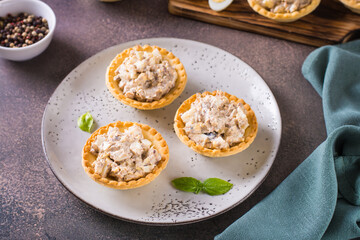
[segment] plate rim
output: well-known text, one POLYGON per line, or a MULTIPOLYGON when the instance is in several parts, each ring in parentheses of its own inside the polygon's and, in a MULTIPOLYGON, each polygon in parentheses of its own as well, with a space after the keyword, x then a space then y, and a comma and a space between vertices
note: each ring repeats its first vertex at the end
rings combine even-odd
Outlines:
POLYGON ((269 86, 258 72, 240 58, 233 54, 225 50, 213 45, 206 43, 194 40, 189 39, 166 37, 157 37, 151 38, 136 39, 120 43, 106 48, 101 50, 83 61, 69 72, 61 81, 55 89, 46 104, 43 114, 41 124, 41 139, 43 151, 46 161, 50 168, 50 169, 56 178, 66 190, 76 197, 80 201, 88 206, 101 213, 114 218, 128 222, 144 225, 155 226, 174 226, 185 225, 199 222, 207 220, 213 218, 222 214, 229 211, 239 205, 251 196, 262 184, 266 179, 271 171, 279 149, 281 143, 282 133, 282 120, 279 106, 275 97, 269 86), (269 90, 269 92, 275 101, 275 106, 277 110, 279 122, 279 132, 280 132, 277 146, 273 151, 274 157, 268 170, 265 175, 257 185, 246 195, 240 200, 234 204, 218 212, 208 216, 196 219, 178 222, 152 222, 141 220, 136 220, 116 215, 105 211, 93 205, 80 197, 69 188, 60 178, 55 171, 49 159, 46 148, 45 144, 44 133, 44 126, 46 114, 50 101, 52 100, 54 95, 58 90, 61 84, 79 67, 83 65, 92 58, 112 48, 118 47, 119 45, 128 44, 141 41, 156 41, 156 40, 183 41, 199 43, 218 50, 223 51, 239 60, 248 67, 252 69, 262 80, 265 85, 269 90))

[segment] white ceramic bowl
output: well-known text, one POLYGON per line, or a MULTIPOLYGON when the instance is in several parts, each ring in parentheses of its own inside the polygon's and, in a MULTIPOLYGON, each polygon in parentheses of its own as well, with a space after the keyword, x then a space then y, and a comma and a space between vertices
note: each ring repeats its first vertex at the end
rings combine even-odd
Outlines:
POLYGON ((4 17, 9 13, 15 15, 21 12, 25 12, 36 16, 40 16, 47 19, 49 27, 49 32, 44 38, 37 42, 31 45, 25 47, 15 48, 4 47, 0 46, 0 57, 3 58, 16 61, 23 61, 28 60, 37 56, 43 52, 47 48, 50 43, 53 36, 54 31, 56 24, 56 18, 54 13, 50 7, 46 4, 38 0, 5 0, 0 2, 0 16, 4 17))

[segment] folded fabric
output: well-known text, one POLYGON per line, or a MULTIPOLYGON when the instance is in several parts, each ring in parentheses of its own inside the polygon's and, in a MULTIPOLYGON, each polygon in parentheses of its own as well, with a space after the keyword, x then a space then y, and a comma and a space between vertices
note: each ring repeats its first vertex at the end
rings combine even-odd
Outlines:
POLYGON ((336 46, 327 46, 317 49, 308 56, 303 65, 302 71, 304 76, 312 85, 322 98, 325 121, 328 135, 327 139, 296 169, 270 194, 247 213, 231 225, 222 233, 215 237, 215 240, 232 239, 352 239, 360 236, 360 40, 336 46))

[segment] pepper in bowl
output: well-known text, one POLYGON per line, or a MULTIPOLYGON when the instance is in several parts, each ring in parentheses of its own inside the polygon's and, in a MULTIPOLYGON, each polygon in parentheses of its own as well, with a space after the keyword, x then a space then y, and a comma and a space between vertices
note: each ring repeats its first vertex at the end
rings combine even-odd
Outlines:
POLYGON ((49 32, 49 29, 47 19, 40 16, 36 16, 32 14, 25 13, 21 13, 15 16, 9 14, 5 17, 0 17, 0 46, 8 47, 13 48, 21 47, 25 47, 43 39, 49 32))
POLYGON ((54 12, 48 5, 41 1, 37 0, 2 0, 0 3, 0 58, 17 61, 22 61, 31 59, 42 53, 49 45, 52 39, 56 24, 56 18, 54 12))

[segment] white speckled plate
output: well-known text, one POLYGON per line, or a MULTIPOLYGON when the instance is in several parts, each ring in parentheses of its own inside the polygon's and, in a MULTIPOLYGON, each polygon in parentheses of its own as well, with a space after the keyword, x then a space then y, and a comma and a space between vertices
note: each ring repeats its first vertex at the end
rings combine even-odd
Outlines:
POLYGON ((279 146, 281 135, 281 119, 277 103, 271 91, 261 77, 249 66, 238 58, 218 48, 202 43, 188 40, 169 38, 155 38, 128 42, 106 49, 88 59, 77 67, 65 78, 52 95, 45 110, 42 123, 42 140, 44 152, 54 174, 67 189, 80 199, 102 212, 117 218, 140 223, 162 225, 190 223, 203 220, 227 211, 245 200, 264 180, 272 165, 279 146), (89 110, 96 122, 96 128, 119 120, 141 122, 156 128, 169 144, 170 158, 167 167, 153 182, 141 188, 123 191, 105 187, 91 180, 84 171, 81 164, 81 151, 90 134, 82 131, 77 126, 77 118, 89 110), (197 92, 216 90, 220 89, 244 99, 254 109, 259 125, 258 135, 250 147, 243 152, 230 157, 218 158, 210 158, 199 155, 180 142, 173 130, 173 120, 176 110, 185 99, 197 92), (112 96, 105 86, 105 72, 108 65, 118 52, 137 44, 157 45, 172 51, 184 65, 188 75, 188 82, 183 94, 170 105, 161 109, 149 111, 141 111, 122 104, 112 96), (235 185, 227 194, 218 196, 209 196, 203 193, 195 194, 178 191, 172 187, 170 181, 175 178, 189 176, 204 180, 210 177, 218 177, 229 181, 235 185))

